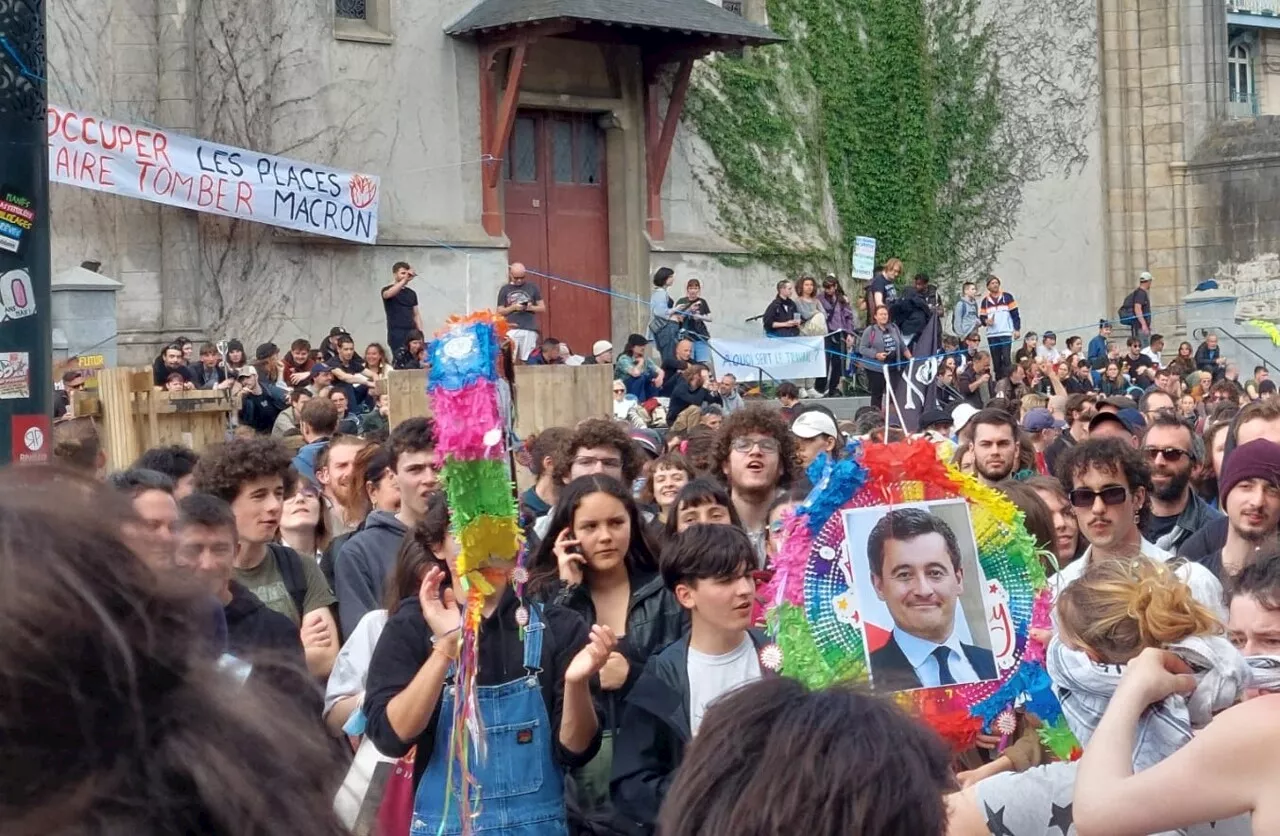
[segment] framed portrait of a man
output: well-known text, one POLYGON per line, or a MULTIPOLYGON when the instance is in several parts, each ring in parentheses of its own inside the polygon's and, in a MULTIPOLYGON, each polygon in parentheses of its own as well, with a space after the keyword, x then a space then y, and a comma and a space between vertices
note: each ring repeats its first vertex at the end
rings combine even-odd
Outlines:
POLYGON ((983 594, 984 584, 968 506, 961 498, 843 510, 846 537, 842 568, 857 599, 850 605, 858 614, 856 626, 863 632, 871 683, 878 690, 897 691, 965 685, 999 678, 983 594))

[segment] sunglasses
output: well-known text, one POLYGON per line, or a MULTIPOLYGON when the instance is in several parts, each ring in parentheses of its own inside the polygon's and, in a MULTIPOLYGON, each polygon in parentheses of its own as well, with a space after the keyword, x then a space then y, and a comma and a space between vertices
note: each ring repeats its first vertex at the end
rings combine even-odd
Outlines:
POLYGON ((1168 462, 1175 464, 1179 462, 1185 457, 1190 455, 1188 451, 1178 448, 1164 447, 1166 448, 1144 447, 1143 451, 1149 461, 1154 462, 1161 456, 1168 462))
POLYGON ((1128 489, 1123 486, 1110 486, 1096 492, 1086 488, 1077 488, 1070 491, 1069 498, 1072 505, 1077 508, 1087 509, 1092 507, 1100 496, 1105 506, 1115 506, 1123 504, 1128 496, 1128 489))

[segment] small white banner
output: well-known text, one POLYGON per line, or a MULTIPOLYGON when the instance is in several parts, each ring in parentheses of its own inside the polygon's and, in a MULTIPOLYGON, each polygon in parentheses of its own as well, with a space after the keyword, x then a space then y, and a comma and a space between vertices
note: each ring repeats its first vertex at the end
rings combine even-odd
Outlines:
POLYGON ((715 370, 718 375, 733 374, 741 381, 760 381, 762 368, 765 372, 764 379, 789 380, 824 377, 825 373, 825 361, 824 336, 812 337, 762 338, 741 340, 712 338, 710 342, 715 370))
POLYGON ((380 178, 227 146, 168 131, 121 123, 51 105, 47 109, 48 159, 50 181, 362 243, 376 242, 380 178))

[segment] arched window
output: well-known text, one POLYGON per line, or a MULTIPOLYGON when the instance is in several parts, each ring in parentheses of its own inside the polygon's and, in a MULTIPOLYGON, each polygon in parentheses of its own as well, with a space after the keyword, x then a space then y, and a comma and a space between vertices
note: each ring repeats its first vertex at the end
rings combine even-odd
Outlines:
POLYGON ((1250 49, 1244 44, 1238 43, 1229 49, 1228 64, 1229 101, 1233 103, 1246 104, 1251 104, 1254 96, 1254 85, 1250 49))

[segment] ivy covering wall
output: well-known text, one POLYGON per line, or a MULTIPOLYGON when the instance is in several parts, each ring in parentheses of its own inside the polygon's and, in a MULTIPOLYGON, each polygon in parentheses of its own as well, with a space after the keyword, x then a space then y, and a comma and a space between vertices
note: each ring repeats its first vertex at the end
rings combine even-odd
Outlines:
POLYGON ((1053 54, 1063 44, 1033 47, 1026 71, 1053 101, 1051 118, 1031 127, 1017 119, 1018 102, 1029 91, 1007 89, 1000 72, 999 55, 1011 42, 1034 43, 1035 33, 1006 33, 999 18, 981 19, 977 0, 769 0, 769 25, 789 42, 700 61, 686 106, 685 122, 710 150, 712 159, 693 169, 718 211, 720 232, 758 258, 788 270, 804 267, 847 269, 855 236, 877 237, 879 259, 894 255, 950 286, 988 271, 1015 227, 1024 182, 1083 162, 1087 97, 1095 81, 1092 55, 1079 47, 1081 33, 1091 40, 1093 21, 1087 2, 1064 0, 1057 16, 1079 11, 1074 20, 1049 22, 1023 17, 1027 25, 1071 25, 1063 40, 1075 52, 1069 61, 1053 54))

